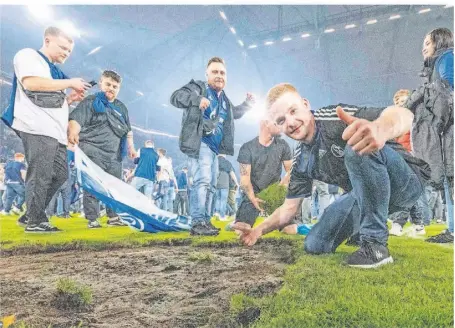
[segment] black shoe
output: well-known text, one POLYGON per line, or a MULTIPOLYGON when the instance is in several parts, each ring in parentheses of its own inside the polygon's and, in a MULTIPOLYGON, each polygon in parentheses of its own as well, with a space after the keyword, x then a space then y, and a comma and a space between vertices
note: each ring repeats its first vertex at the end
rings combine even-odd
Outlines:
POLYGON ((360 268, 375 268, 388 263, 393 263, 393 259, 390 255, 387 247, 382 245, 378 243, 370 242, 362 242, 359 250, 353 253, 347 258, 346 263, 348 266, 360 268))
POLYGON ((52 226, 47 222, 43 222, 43 223, 32 225, 27 225, 27 227, 25 229, 25 233, 50 233, 61 232, 62 230, 57 228, 57 227, 52 226))
POLYGON ((207 223, 203 222, 199 222, 194 224, 193 224, 191 229, 190 231, 190 235, 195 236, 199 236, 197 235, 204 236, 216 236, 220 233, 219 232, 218 230, 215 230, 209 227, 207 223))
POLYGON ((17 224, 24 227, 27 226, 28 220, 28 219, 24 213, 19 219, 18 218, 17 224))
POLYGON ((446 230, 441 233, 435 236, 433 236, 425 240, 426 242, 433 243, 453 243, 454 241, 454 235, 447 230, 446 230))

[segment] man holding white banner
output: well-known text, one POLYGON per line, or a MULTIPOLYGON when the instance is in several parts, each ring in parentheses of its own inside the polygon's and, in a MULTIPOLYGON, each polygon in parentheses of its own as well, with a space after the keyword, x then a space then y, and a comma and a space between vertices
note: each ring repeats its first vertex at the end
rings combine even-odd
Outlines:
MULTIPOLYGON (((69 116, 68 139, 71 144, 79 144, 80 149, 96 164, 107 173, 120 179, 122 172, 122 160, 128 151, 130 158, 136 158, 136 153, 127 108, 120 100, 116 99, 121 85, 121 78, 115 71, 103 71, 100 81, 101 92, 86 97, 69 116)), ((100 200, 88 192, 84 192, 83 202, 85 215, 89 221, 88 228, 100 228, 99 217, 99 204, 100 200)), ((125 225, 111 208, 107 207, 108 225, 115 226, 121 226, 125 225)))

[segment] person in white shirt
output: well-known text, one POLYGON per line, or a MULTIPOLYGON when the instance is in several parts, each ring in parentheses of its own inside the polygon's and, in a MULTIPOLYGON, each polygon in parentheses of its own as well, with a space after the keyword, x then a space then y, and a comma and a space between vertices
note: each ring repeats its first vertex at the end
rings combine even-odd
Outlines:
POLYGON ((156 165, 160 168, 157 179, 159 185, 158 190, 156 201, 156 205, 163 210, 167 210, 168 202, 168 191, 170 183, 170 179, 174 178, 174 174, 171 163, 166 156, 166 150, 162 148, 158 148, 158 153, 159 159, 156 165))
POLYGON ((25 214, 19 218, 18 224, 26 225, 25 232, 29 233, 50 232, 59 232, 58 228, 51 226, 46 215, 45 210, 56 191, 67 179, 67 158, 66 153, 68 118, 68 105, 74 102, 82 100, 86 91, 92 86, 80 78, 69 78, 54 64, 63 64, 71 55, 74 45, 73 39, 57 27, 50 27, 45 30, 43 44, 39 51, 29 48, 20 50, 14 57, 14 70, 13 89, 10 103, 2 117, 3 121, 17 133, 23 142, 28 169, 26 184, 26 198, 27 210, 25 214), (66 89, 73 89, 67 96, 65 93, 66 89))

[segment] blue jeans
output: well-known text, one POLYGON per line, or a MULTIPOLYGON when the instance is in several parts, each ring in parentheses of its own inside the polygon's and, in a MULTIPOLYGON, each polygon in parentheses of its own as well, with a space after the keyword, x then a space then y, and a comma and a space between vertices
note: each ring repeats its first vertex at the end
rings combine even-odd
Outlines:
POLYGON ((174 208, 173 204, 176 196, 175 189, 175 187, 171 187, 171 185, 168 190, 167 209, 167 211, 172 213, 174 209, 174 208))
POLYGON ((167 181, 159 181, 158 195, 158 199, 156 204, 159 208, 163 210, 167 210, 168 202, 168 196, 169 182, 167 181))
POLYGON ((194 180, 190 190, 190 207, 189 205, 190 214, 193 223, 204 221, 209 221, 211 217, 213 196, 216 190, 216 186, 218 173, 218 157, 205 143, 201 143, 200 153, 198 159, 192 158, 188 158, 189 175, 194 180))
POLYGON ((148 197, 150 199, 152 199, 152 196, 154 188, 154 182, 148 179, 140 177, 134 177, 132 180, 131 184, 136 190, 140 190, 143 186, 144 190, 144 195, 148 197))
POLYGON ((20 209, 21 209, 23 204, 25 201, 25 185, 24 185, 20 183, 7 183, 6 186, 6 194, 5 198, 4 207, 5 212, 9 212, 11 210, 13 203, 17 196, 16 204, 16 207, 20 209))
POLYGON ((451 196, 453 191, 449 193, 449 184, 446 179, 444 183, 444 187, 446 203, 447 213, 447 220, 448 228, 449 232, 454 233, 454 210, 453 208, 454 204, 453 200, 451 196))
POLYGON ((227 202, 229 191, 229 189, 217 189, 217 205, 216 207, 219 212, 220 216, 220 217, 224 218, 226 216, 227 202))
POLYGON ((376 242, 386 246, 388 237, 387 219, 388 214, 401 210, 409 210, 417 201, 424 191, 424 187, 415 173, 395 150, 386 145, 382 150, 367 156, 361 156, 355 153, 350 146, 346 146, 344 154, 345 158, 345 163, 353 189, 328 206, 319 221, 311 230, 306 238, 304 247, 306 252, 316 254, 334 252, 341 243, 355 232, 359 231, 361 241, 376 242))

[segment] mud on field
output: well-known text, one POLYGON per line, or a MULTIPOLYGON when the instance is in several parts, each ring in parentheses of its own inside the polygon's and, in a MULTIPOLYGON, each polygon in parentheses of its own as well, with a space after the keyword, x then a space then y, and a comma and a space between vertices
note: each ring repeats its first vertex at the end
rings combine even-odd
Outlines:
POLYGON ((258 309, 251 309, 234 319, 225 320, 229 317, 229 303, 232 295, 241 292, 258 297, 274 292, 281 287, 285 266, 294 261, 294 245, 262 243, 250 249, 239 246, 224 248, 184 246, 157 246, 106 251, 74 251, 46 254, 19 255, 0 258, 0 316, 15 314, 18 319, 36 327, 66 327, 77 326, 81 321, 83 327, 161 327, 233 327, 247 324, 259 315, 258 309), (90 287, 93 293, 93 303, 89 308, 64 310, 56 302, 56 281, 64 277, 69 277, 90 287))

